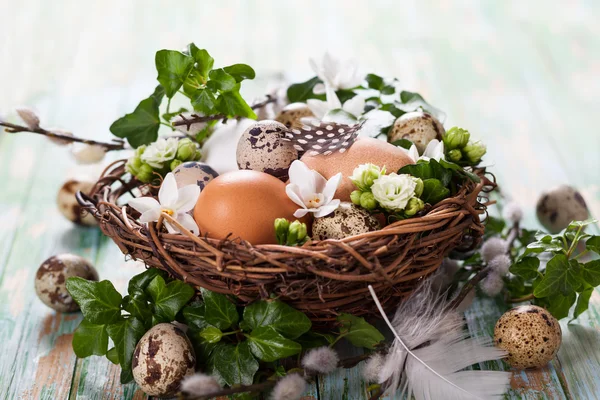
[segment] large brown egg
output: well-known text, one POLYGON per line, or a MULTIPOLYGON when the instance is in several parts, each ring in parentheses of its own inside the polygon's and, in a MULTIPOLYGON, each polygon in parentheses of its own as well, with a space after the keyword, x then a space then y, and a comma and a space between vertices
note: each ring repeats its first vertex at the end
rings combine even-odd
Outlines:
POLYGON ((230 235, 231 239, 240 238, 254 244, 276 244, 274 225, 275 218, 286 218, 290 220, 294 220, 293 214, 299 207, 287 197, 285 190, 285 183, 268 174, 250 170, 241 170, 223 174, 209 182, 199 196, 194 211, 194 217, 200 229, 202 236, 207 235, 212 238, 223 239, 230 235))
POLYGON ((350 193, 357 189, 349 178, 352 174, 355 168, 362 164, 371 163, 381 167, 386 166, 387 173, 396 172, 405 165, 413 164, 412 159, 406 154, 404 150, 382 140, 371 138, 362 137, 357 139, 355 143, 344 153, 337 152, 329 156, 317 155, 313 156, 306 154, 301 159, 308 167, 317 171, 327 179, 340 172, 342 172, 343 178, 337 191, 335 197, 343 201, 350 201, 350 193))

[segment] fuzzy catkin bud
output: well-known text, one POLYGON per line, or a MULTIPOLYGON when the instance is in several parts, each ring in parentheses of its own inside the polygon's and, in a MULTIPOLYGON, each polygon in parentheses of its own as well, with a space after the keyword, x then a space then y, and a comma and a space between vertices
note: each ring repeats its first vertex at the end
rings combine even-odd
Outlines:
POLYGON ((82 144, 73 147, 71 151, 74 158, 80 164, 93 164, 98 163, 103 160, 106 154, 105 148, 101 146, 95 145, 82 144))
POLYGON ((40 126, 40 119, 32 109, 24 107, 20 108, 17 108, 16 111, 19 116, 28 127, 32 130, 38 129, 40 126))
POLYGON ((484 294, 489 295, 487 296, 493 297, 497 296, 502 290, 504 286, 504 282, 503 278, 499 274, 494 271, 490 271, 486 277, 482 280, 480 284, 480 288, 484 294))
POLYGON ((326 346, 310 350, 302 360, 302 364, 306 369, 325 374, 333 372, 337 367, 339 360, 338 354, 332 349, 326 346))
POLYGON ((504 218, 505 219, 512 222, 512 223, 516 223, 520 222, 523 218, 523 211, 520 205, 516 202, 512 201, 505 205, 502 213, 504 218))
POLYGON ((271 400, 299 400, 306 389, 306 382, 300 375, 296 374, 292 374, 286 376, 279 381, 275 386, 272 392, 271 396, 271 400))
MULTIPOLYGON (((47 130, 52 133, 59 134, 59 135, 72 137, 75 136, 71 132, 58 128, 51 128, 47 130)), ((49 140, 55 144, 61 146, 65 146, 71 144, 72 142, 68 140, 64 139, 56 138, 52 137, 48 137, 49 140)))
POLYGON ((373 355, 366 361, 362 374, 364 378, 367 382, 372 383, 379 382, 379 376, 385 360, 381 354, 377 353, 373 355))
POLYGON ((508 248, 508 242, 500 238, 494 237, 487 240, 483 245, 481 249, 481 254, 484 261, 488 263, 496 257, 507 253, 509 249, 508 248))
POLYGON ((510 258, 507 254, 502 254, 492 259, 488 264, 491 270, 492 270, 500 276, 505 276, 508 272, 512 262, 510 258))
POLYGON ((185 377, 181 384, 180 388, 182 392, 183 392, 196 397, 209 395, 218 391, 222 389, 214 377, 199 373, 185 377))

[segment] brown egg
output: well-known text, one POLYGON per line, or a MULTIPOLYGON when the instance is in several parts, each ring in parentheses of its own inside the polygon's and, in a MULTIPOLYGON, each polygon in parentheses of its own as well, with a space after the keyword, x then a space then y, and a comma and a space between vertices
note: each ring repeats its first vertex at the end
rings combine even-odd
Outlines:
POLYGON ((434 117, 429 114, 419 111, 415 111, 403 115, 397 119, 388 134, 388 141, 392 143, 401 139, 407 139, 413 142, 417 148, 420 154, 423 154, 429 142, 435 139, 442 140, 442 136, 446 133, 442 124, 434 117))
POLYGON ((494 341, 497 347, 504 349, 508 352, 507 362, 514 368, 522 369, 543 367, 555 357, 560 347, 562 339, 562 332, 559 322, 546 309, 532 305, 526 305, 514 308, 503 314, 496 324, 494 332, 494 341))
POLYGON ((250 170, 241 170, 226 173, 214 179, 204 188, 199 197, 194 210, 194 217, 200 229, 202 235, 207 234, 210 238, 222 239, 231 234, 230 239, 240 238, 254 244, 276 244, 274 225, 275 218, 286 218, 290 220, 295 220, 293 214, 299 207, 288 198, 285 191, 285 183, 268 174, 250 170))
POLYGON ((68 219, 76 224, 86 226, 97 226, 98 224, 94 216, 83 209, 76 200, 75 194, 79 191, 88 195, 92 190, 95 184, 94 182, 82 181, 73 179, 64 183, 58 192, 56 201, 59 211, 68 219))
POLYGON ((308 117, 314 117, 314 115, 305 103, 293 103, 288 105, 284 108, 282 110, 276 118, 276 122, 277 121, 283 124, 288 128, 300 128, 303 124, 299 121, 303 118, 308 117))
POLYGON ((319 155, 311 156, 306 153, 301 159, 308 167, 317 171, 327 179, 340 172, 342 173, 343 178, 337 191, 335 197, 344 201, 350 201, 350 193, 356 189, 356 188, 349 178, 352 174, 355 168, 362 164, 371 163, 381 167, 385 166, 388 173, 395 172, 404 166, 413 163, 412 159, 407 155, 403 149, 378 139, 361 137, 344 153, 337 152, 328 156, 319 155))

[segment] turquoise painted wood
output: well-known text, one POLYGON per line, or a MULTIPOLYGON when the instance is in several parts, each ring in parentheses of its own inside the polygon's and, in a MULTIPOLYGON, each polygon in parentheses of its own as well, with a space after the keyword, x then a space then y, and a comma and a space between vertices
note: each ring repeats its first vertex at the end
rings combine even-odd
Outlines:
MULTIPOLYGON (((600 217, 599 142, 595 119, 600 98, 600 2, 577 0, 567 2, 446 0, 370 1, 204 1, 181 0, 176 3, 114 0, 98 2, 24 0, 20 2, 0 2, 0 88, 0 115, 17 105, 28 104, 38 109, 45 126, 62 126, 89 138, 109 138, 108 125, 131 108, 154 87, 153 56, 158 48, 178 48, 192 41, 211 50, 218 66, 243 60, 255 67, 260 78, 248 85, 246 94, 259 96, 281 70, 296 81, 311 76, 307 58, 328 51, 357 58, 365 70, 399 78, 406 89, 418 91, 449 114, 445 126, 462 125, 489 145, 487 157, 506 195, 518 200, 526 210, 526 225, 536 227, 534 206, 540 192, 562 182, 578 186, 594 215, 600 217)), ((86 256, 96 264, 102 278, 113 280, 120 291, 142 265, 126 260, 116 247, 96 229, 75 228, 58 214, 53 200, 60 186, 69 176, 99 173, 96 167, 78 167, 65 148, 58 148, 39 136, 0 134, 0 355, 0 399, 141 399, 146 397, 135 385, 120 386, 117 369, 101 357, 77 361, 70 347, 72 333, 82 317, 78 314, 54 314, 35 297, 32 278, 41 261, 54 254, 66 251, 86 256)), ((563 345, 557 359, 543 370, 514 373, 509 399, 600 399, 600 294, 595 291, 589 311, 569 325, 563 322, 563 345)), ((305 399, 360 400, 368 398, 360 366, 318 379, 305 394, 305 399)), ((491 337, 494 323, 507 306, 488 299, 478 299, 465 315, 471 334, 491 337)), ((497 363, 485 367, 506 368, 497 363)))

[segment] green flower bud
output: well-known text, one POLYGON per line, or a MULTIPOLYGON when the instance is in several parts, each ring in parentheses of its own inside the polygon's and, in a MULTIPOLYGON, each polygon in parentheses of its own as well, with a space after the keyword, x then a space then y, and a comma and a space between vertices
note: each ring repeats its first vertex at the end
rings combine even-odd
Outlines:
POLYGON ((462 158, 462 154, 461 150, 457 149, 453 149, 448 152, 447 155, 449 161, 456 162, 460 161, 462 158))
POLYGON ((304 243, 304 242, 307 237, 307 228, 306 224, 302 223, 301 223, 298 229, 298 243, 304 243))
POLYGON ((385 167, 381 168, 373 164, 363 164, 354 169, 353 174, 350 178, 354 184, 359 190, 364 191, 368 191, 373 184, 376 179, 377 179, 386 173, 385 167))
POLYGON ((351 191, 350 198, 353 204, 358 205, 360 205, 360 200, 362 193, 360 190, 356 190, 352 192, 351 191))
POLYGON ((200 161, 201 157, 202 159, 202 154, 200 150, 198 149, 196 149, 196 153, 194 159, 193 157, 193 161, 200 161))
POLYGON ((424 182, 419 178, 413 178, 416 184, 415 191, 415 195, 416 197, 420 197, 422 195, 424 188, 424 182))
POLYGON ((360 201, 360 206, 368 210, 373 210, 377 208, 378 204, 374 197, 373 193, 371 192, 364 192, 361 194, 360 201))
POLYGON ((138 173, 136 174, 136 178, 142 182, 147 183, 151 182, 154 178, 154 172, 153 168, 149 165, 145 163, 143 163, 138 170, 138 173))
POLYGON ((286 243, 290 223, 287 219, 283 218, 279 218, 275 220, 274 224, 276 237, 278 244, 283 245, 286 243))
POLYGON ((403 213, 407 216, 413 216, 423 209, 424 207, 424 203, 421 199, 414 197, 409 200, 409 201, 403 213))
POLYGON ((443 141, 446 147, 446 150, 460 149, 467 145, 470 138, 470 133, 466 130, 456 127, 454 127, 447 131, 443 138, 443 141))
POLYGON ((173 171, 180 165, 184 162, 183 161, 176 159, 170 163, 170 170, 173 171))
POLYGON ((476 164, 480 162, 483 155, 485 155, 487 150, 485 145, 480 141, 476 141, 474 142, 470 141, 463 149, 463 154, 471 164, 476 164))
POLYGON ((188 138, 184 138, 179 141, 178 146, 177 152, 175 158, 181 161, 190 161, 195 159, 197 150, 196 144, 192 140, 188 138))
POLYGON ((299 240, 299 235, 301 232, 301 227, 302 223, 300 221, 296 220, 289 225, 288 234, 286 244, 289 246, 293 246, 297 244, 299 240))

